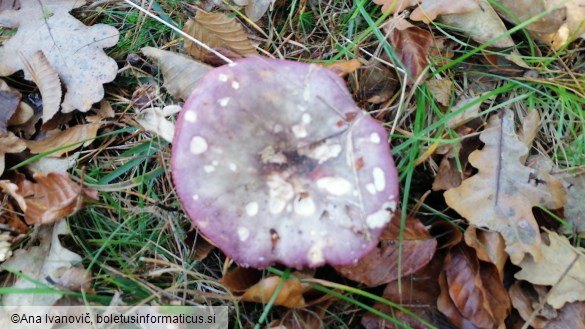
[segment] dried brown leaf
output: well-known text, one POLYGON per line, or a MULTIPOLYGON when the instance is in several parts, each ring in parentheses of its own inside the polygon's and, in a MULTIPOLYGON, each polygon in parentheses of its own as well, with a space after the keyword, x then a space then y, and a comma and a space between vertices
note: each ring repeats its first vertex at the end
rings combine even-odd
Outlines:
POLYGON ((417 21, 421 21, 428 23, 440 15, 465 13, 478 8, 477 1, 471 0, 389 0, 374 0, 374 3, 382 5, 382 11, 385 12, 390 11, 391 13, 400 12, 409 7, 419 5, 411 14, 410 18, 417 21))
POLYGON ((180 110, 180 106, 175 105, 171 105, 162 109, 158 107, 152 107, 145 109, 138 114, 135 119, 144 129, 148 131, 157 135, 171 144, 174 134, 175 126, 173 122, 169 121, 167 118, 167 116, 173 113, 167 114, 167 113, 171 107, 175 109, 175 113, 180 110))
POLYGON ((565 303, 579 301, 585 301, 585 257, 585 249, 573 247, 567 238, 554 232, 548 232, 547 236, 550 243, 541 245, 543 259, 537 262, 530 258, 526 258, 518 265, 523 269, 516 273, 515 277, 520 280, 524 280, 539 285, 548 285, 553 286, 546 299, 547 303, 559 310, 565 303))
POLYGON ((23 208, 25 221, 30 225, 43 224, 51 224, 73 214, 83 207, 84 202, 89 198, 94 199, 98 199, 97 191, 83 188, 79 185, 72 181, 66 173, 51 173, 47 175, 37 174, 33 175, 36 182, 37 183, 25 180, 19 183, 18 193, 24 198, 26 205, 25 210, 23 208))
MULTIPOLYGON (((440 16, 440 21, 445 24, 458 28, 466 33, 478 43, 485 43, 497 37, 501 37, 491 45, 497 48, 504 48, 513 47, 515 44, 509 35, 502 37, 507 31, 506 27, 492 7, 490 3, 486 0, 473 0, 476 6, 473 10, 461 13, 445 15, 440 16)), ((453 1, 446 0, 448 3, 453 1)))
POLYGON ((376 61, 369 65, 365 66, 363 70, 358 71, 358 81, 361 82, 358 88, 358 94, 361 99, 375 104, 385 102, 393 96, 398 85, 398 80, 395 74, 384 65, 376 61))
POLYGON ((445 259, 444 274, 440 279, 441 291, 438 301, 438 308, 445 314, 457 325, 461 328, 496 328, 503 324, 510 310, 511 306, 506 290, 494 264, 485 263, 478 260, 474 251, 462 244, 450 250, 445 259))
POLYGON ((20 102, 21 97, 20 93, 4 90, 0 90, 0 137, 6 136, 7 132, 6 128, 10 119, 16 111, 20 102))
MULTIPOLYGON (((62 112, 70 112, 74 110, 86 111, 90 109, 92 104, 101 100, 104 95, 103 84, 111 81, 115 78, 118 68, 116 62, 103 52, 103 48, 114 46, 118 42, 119 33, 115 28, 100 23, 90 27, 86 26, 69 14, 71 10, 85 4, 83 0, 21 0, 21 6, 19 10, 6 10, 0 13, 0 23, 6 27, 18 28, 16 34, 4 43, 0 50, 0 75, 7 76, 25 68, 18 54, 22 53, 23 57, 28 59, 39 50, 43 52, 49 62, 58 73, 67 90, 62 105, 62 112)), ((25 77, 30 80, 30 75, 25 69, 25 77)))
POLYGON ((362 65, 360 61, 356 59, 352 59, 352 60, 336 62, 333 63, 328 65, 324 65, 324 67, 326 67, 335 72, 335 73, 341 77, 344 77, 356 71, 362 65))
MULTIPOLYGON (((38 235, 40 242, 39 246, 33 246, 28 249, 19 249, 15 251, 13 257, 0 266, 3 269, 8 269, 22 273, 11 288, 15 290, 22 290, 38 288, 37 281, 49 286, 61 279, 61 275, 74 265, 80 263, 82 259, 79 255, 63 247, 60 242, 59 236, 70 234, 68 227, 66 222, 63 221, 54 225, 41 226, 38 235)), ((53 305, 64 295, 57 292, 49 294, 29 293, 4 294, 2 301, 3 305, 35 305, 40 306, 53 305)))
POLYGON ((564 227, 560 229, 562 233, 572 233, 572 231, 577 232, 580 237, 585 237, 585 202, 583 202, 583 197, 585 194, 585 174, 581 174, 574 176, 564 178, 567 186, 568 198, 564 208, 564 213, 567 220, 571 225, 570 230, 564 227))
POLYGON ((325 327, 323 322, 319 315, 307 309, 291 309, 281 318, 283 319, 273 321, 268 325, 267 329, 324 329, 325 327))
POLYGON ((75 126, 62 131, 60 130, 55 130, 49 131, 41 140, 26 141, 26 145, 30 149, 31 153, 37 154, 47 152, 53 152, 47 156, 55 157, 59 157, 83 145, 89 145, 96 136, 97 132, 101 125, 98 123, 93 123, 89 124, 84 124, 75 126))
POLYGON ((460 185, 463 180, 471 175, 471 171, 469 167, 469 155, 474 151, 478 149, 481 143, 477 135, 470 134, 474 131, 467 127, 461 127, 457 129, 458 134, 461 135, 460 143, 452 146, 447 154, 444 155, 439 164, 439 169, 434 179, 432 187, 433 191, 446 190, 457 187, 460 185), (460 165, 461 170, 458 169, 460 165))
POLYGON ((585 19, 585 0, 500 0, 500 4, 507 9, 500 11, 500 14, 509 21, 513 23, 520 23, 529 19, 542 13, 547 12, 545 16, 530 24, 526 28, 539 40, 550 45, 556 50, 562 48, 562 46, 578 37, 585 38, 585 26, 583 22, 585 19), (510 12, 516 19, 508 15, 510 12))
POLYGON ((17 153, 21 152, 26 149, 26 142, 17 137, 10 131, 6 137, 0 137, 0 176, 4 172, 5 166, 5 154, 10 153, 17 153))
MULTIPOLYGON (((307 290, 307 288, 303 286, 299 280, 291 279, 287 279, 284 283, 273 304, 291 308, 301 308, 307 306, 303 295, 307 290)), ((242 295, 240 300, 243 301, 253 302, 266 304, 269 301, 281 282, 282 278, 277 276, 271 276, 263 279, 250 288, 242 295)))
MULTIPOLYGON (((252 45, 242 26, 234 18, 222 13, 206 13, 199 10, 194 19, 188 20, 185 24, 183 31, 212 48, 226 48, 244 56, 257 55, 258 53, 252 45)), ((207 52, 207 50, 187 39, 185 41, 185 51, 196 59, 202 60, 207 52)))
POLYGON ((521 318, 525 321, 531 319, 530 324, 533 327, 537 329, 544 328, 551 318, 548 314, 553 314, 556 318, 555 310, 544 301, 547 291, 547 289, 542 286, 533 286, 526 282, 522 281, 516 281, 509 289, 509 295, 513 306, 518 312, 521 318), (541 311, 532 315, 536 307, 542 306, 541 311), (548 309, 548 312, 543 310, 548 309))
POLYGON ((397 29, 392 30, 389 37, 398 57, 404 65, 408 73, 408 80, 411 84, 418 80, 425 70, 428 64, 427 56, 430 50, 432 43, 432 34, 428 31, 415 26, 413 26, 403 30, 397 29))
POLYGON ((246 15, 253 21, 258 21, 267 11, 270 6, 275 0, 248 0, 246 7, 246 15))
POLYGON ((426 265, 432 258, 435 252, 437 241, 430 235, 425 227, 418 219, 408 216, 404 228, 402 244, 402 254, 399 254, 400 216, 398 211, 396 214, 380 237, 380 242, 377 248, 359 260, 357 264, 348 266, 337 266, 334 268, 345 277, 349 279, 363 283, 368 286, 376 286, 393 281, 400 276, 405 276, 415 272, 426 265), (401 272, 399 275, 397 267, 399 259, 401 260, 401 272))
POLYGON ((527 154, 529 148, 520 141, 515 132, 513 113, 507 109, 500 115, 492 115, 486 128, 479 137, 486 144, 483 149, 473 152, 469 157, 470 162, 479 172, 464 181, 459 187, 448 190, 444 194, 447 204, 455 210, 472 224, 481 227, 486 227, 502 234, 507 246, 506 250, 514 264, 520 263, 527 252, 537 260, 542 259, 539 229, 532 212, 532 207, 540 205, 550 209, 557 209, 565 204, 566 195, 562 182, 548 174, 525 166, 519 160, 527 154))
POLYGON ((157 60, 165 81, 163 85, 170 94, 181 99, 186 100, 189 96, 194 87, 197 82, 211 67, 200 62, 191 59, 183 55, 150 47, 146 47, 141 50, 143 54, 153 60, 157 60))
POLYGON ((449 106, 451 97, 452 89, 452 81, 448 79, 443 79, 439 80, 434 78, 428 81, 427 80, 427 85, 431 93, 437 102, 444 106, 449 106))
POLYGON ((499 233, 495 232, 478 229, 474 226, 470 225, 465 232, 464 237, 466 244, 474 249, 475 249, 478 259, 485 262, 493 263, 496 267, 501 278, 503 278, 503 272, 505 264, 509 256, 505 252, 505 242, 499 233))
POLYGON ((45 123, 51 119, 58 112, 62 94, 61 89, 61 82, 56 71, 49 62, 43 52, 40 50, 31 54, 29 58, 21 57, 25 70, 39 89, 42 97, 43 107, 42 121, 45 123))

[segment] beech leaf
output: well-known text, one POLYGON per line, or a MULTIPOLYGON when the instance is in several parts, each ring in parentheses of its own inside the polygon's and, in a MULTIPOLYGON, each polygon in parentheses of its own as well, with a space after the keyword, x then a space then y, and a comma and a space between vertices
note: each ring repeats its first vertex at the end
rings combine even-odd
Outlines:
POLYGON ((40 91, 42 97, 43 109, 42 121, 45 123, 53 117, 58 112, 62 94, 61 87, 61 83, 58 74, 48 61, 43 52, 39 50, 40 51, 35 52, 27 59, 22 56, 21 59, 27 72, 40 91))
POLYGON ((428 31, 415 26, 411 26, 403 30, 396 28, 390 32, 390 40, 398 56, 409 74, 408 82, 414 83, 424 71, 428 63, 427 55, 430 51, 433 39, 431 33, 428 31))
MULTIPOLYGON (((257 55, 257 52, 251 43, 242 26, 236 20, 223 13, 207 13, 199 11, 194 18, 187 21, 184 26, 183 31, 212 48, 225 48, 233 51, 243 56, 257 55)), ((185 51, 196 59, 200 60, 204 59, 207 50, 185 38, 185 51)))
POLYGON ((75 213, 81 208, 86 200, 90 198, 96 200, 98 200, 97 191, 83 188, 71 180, 67 173, 50 173, 46 175, 36 173, 33 177, 37 183, 26 180, 19 182, 17 191, 24 199, 26 206, 23 210, 25 220, 29 225, 44 224, 49 224, 62 219, 75 213))
POLYGON ((197 82, 212 67, 192 59, 184 55, 151 47, 146 47, 141 50, 143 54, 152 60, 157 61, 164 79, 164 88, 173 96, 185 100, 189 97, 197 82))
POLYGON ((585 249, 572 247, 567 238, 554 232, 548 232, 548 240, 551 242, 542 245, 542 250, 543 258, 540 262, 536 262, 532 259, 526 258, 518 265, 523 269, 514 275, 518 280, 524 280, 539 285, 548 285, 553 286, 547 297, 546 301, 556 309, 560 309, 566 302, 585 301, 585 249))
POLYGON ((491 229, 501 233, 506 243, 506 250, 514 264, 520 263, 527 252, 537 261, 543 258, 540 249, 541 241, 538 225, 532 213, 532 207, 543 206, 550 209, 556 209, 565 205, 566 193, 561 181, 547 173, 527 167, 520 161, 528 154, 528 147, 520 141, 515 131, 513 113, 510 109, 499 114, 491 116, 485 129, 479 137, 485 144, 484 148, 473 152, 469 157, 469 163, 479 170, 475 175, 463 181, 460 186, 448 190, 444 194, 447 204, 474 225, 491 229))
MULTIPOLYGON (((116 76, 118 68, 116 62, 103 52, 103 48, 114 46, 118 42, 119 32, 113 27, 101 23, 90 27, 86 26, 68 13, 73 9, 85 4, 84 0, 21 0, 21 6, 19 10, 6 10, 0 13, 0 24, 12 28, 18 28, 17 33, 0 47, 0 76, 7 76, 25 68, 18 54, 21 52, 24 58, 30 59, 38 50, 42 51, 53 68, 57 71, 67 90, 62 105, 62 112, 70 112, 76 109, 82 111, 88 111, 93 103, 100 101, 104 95, 103 84, 112 81, 116 76)), ((29 72, 25 69, 25 77, 31 81, 32 77, 29 72)))
POLYGON ((405 276, 412 273, 425 266, 432 258, 435 252, 437 242, 428 232, 423 224, 417 218, 407 217, 403 233, 402 248, 402 254, 399 253, 399 244, 400 224, 399 211, 396 214, 380 237, 380 242, 377 248, 358 261, 355 265, 334 267, 346 278, 366 284, 368 286, 377 286, 394 280, 401 276, 405 276), (397 266, 399 258, 401 258, 401 272, 399 275, 397 266))
POLYGON ((26 141, 26 145, 30 149, 31 153, 37 154, 45 152, 54 151, 49 156, 54 157, 58 157, 80 147, 83 143, 83 145, 91 143, 96 136, 97 132, 101 125, 100 123, 92 123, 90 124, 84 124, 75 126, 62 131, 60 130, 54 130, 47 132, 44 138, 38 140, 26 141))
POLYGON ((374 0, 374 3, 382 5, 382 11, 386 13, 389 9, 391 13, 400 12, 409 7, 415 6, 419 4, 410 16, 411 19, 428 23, 433 20, 439 15, 464 13, 472 10, 478 8, 478 4, 476 0, 374 0))

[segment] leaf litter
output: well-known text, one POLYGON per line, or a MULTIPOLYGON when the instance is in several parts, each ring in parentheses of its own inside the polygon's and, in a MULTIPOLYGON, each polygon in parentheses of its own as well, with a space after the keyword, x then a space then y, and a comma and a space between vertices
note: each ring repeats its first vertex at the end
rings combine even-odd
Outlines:
MULTIPOLYGON (((582 175, 558 175, 552 167, 541 168, 527 157, 538 134, 539 120, 533 114, 515 120, 509 109, 491 116, 483 129, 478 127, 485 104, 478 104, 449 123, 461 141, 429 157, 443 157, 432 190, 447 190, 444 195, 447 204, 461 216, 463 228, 447 229, 443 224, 430 229, 409 216, 401 239, 396 233, 400 231, 395 219, 374 253, 353 266, 353 270, 337 269, 344 277, 373 287, 385 285, 384 298, 409 307, 422 319, 444 328, 460 327, 487 328, 501 327, 505 321, 530 321, 537 328, 580 327, 585 293, 580 287, 584 249, 571 246, 570 239, 551 231, 542 233, 532 210, 537 206, 563 213, 571 226, 563 226, 558 231, 568 234, 583 234, 581 205, 582 175), (509 271, 508 258, 520 268, 513 286, 507 292, 503 287, 503 275, 509 271), (524 127, 517 133, 514 121, 524 121, 524 127), (521 315, 510 314, 513 306, 521 315), (401 263, 402 273, 397 273, 397 263, 401 263)), ((103 84, 115 79, 117 66, 102 50, 113 45, 119 36, 114 29, 103 25, 83 26, 80 33, 73 33, 71 27, 81 25, 68 11, 85 3, 69 1, 40 1, 49 8, 46 14, 30 20, 40 8, 29 0, 19 9, 10 8, 0 13, 0 24, 18 29, 15 35, 0 48, 0 70, 5 76, 20 70, 38 86, 42 99, 42 112, 34 112, 17 90, 2 89, 6 97, 0 117, 0 163, 31 154, 52 153, 41 160, 55 160, 61 163, 54 166, 39 160, 35 178, 24 178, 12 170, 4 171, 0 185, 5 200, 0 217, 0 260, 9 259, 2 266, 11 264, 33 270, 33 263, 49 254, 64 261, 59 269, 47 269, 45 265, 34 265, 35 271, 50 279, 44 283, 65 290, 88 290, 92 276, 79 265, 80 257, 64 248, 54 237, 66 233, 62 219, 81 209, 86 201, 97 197, 96 192, 72 181, 66 172, 79 158, 80 146, 89 147, 106 120, 119 115, 112 110, 75 122, 57 112, 87 111, 104 97, 103 84), (12 251, 10 246, 27 232, 30 223, 41 223, 39 234, 40 245, 12 251), (40 30, 51 46, 32 37, 31 29, 40 30), (70 39, 79 41, 79 49, 63 45, 70 39), (82 69, 86 59, 97 65, 82 69), (44 131, 38 131, 37 120, 42 120, 44 131), (97 36, 98 41, 88 44, 89 36, 97 36), (64 70, 62 59, 73 65, 64 70), (55 34, 48 37, 46 25, 55 34)), ((478 43, 493 42, 491 46, 511 48, 516 47, 500 17, 515 23, 519 21, 485 1, 406 1, 376 0, 383 10, 406 14, 409 21, 429 23, 435 21, 454 26, 478 43)), ((521 22, 548 9, 554 9, 526 28, 538 39, 558 49, 574 38, 583 37, 581 1, 535 1, 502 2, 521 22)), ((213 56, 185 41, 196 61, 181 53, 146 47, 142 52, 160 68, 166 91, 178 102, 187 98, 200 77, 213 68, 203 62, 221 65, 213 56)), ((185 25, 185 30, 234 60, 258 54, 242 23, 223 12, 208 14, 198 10, 195 19, 185 25)), ((400 50, 398 54, 411 76, 425 81, 421 74, 425 69, 452 57, 454 49, 428 32, 428 27, 409 25, 406 29, 390 31, 389 41, 400 50)), ((329 312, 331 297, 316 296, 307 283, 323 274, 295 272, 298 279, 287 279, 275 304, 294 309, 268 327, 323 327, 323 312, 312 312, 315 303, 329 312)), ((372 104, 385 104, 395 96, 396 74, 385 64, 358 57, 349 61, 334 63, 331 67, 350 82, 357 77, 357 94, 372 104), (381 72, 381 76, 366 84, 369 71, 381 72)), ((228 272, 222 281, 241 301, 267 303, 282 280, 279 276, 244 273, 240 267, 228 272)), ((153 103, 133 117, 146 130, 169 141, 173 134, 172 120, 162 104, 153 103)), ((450 79, 435 74, 427 85, 445 112, 475 99, 464 99, 450 79)), ((263 28, 263 17, 273 1, 240 1, 236 5, 245 6, 247 17, 263 28)), ((417 329, 426 327, 410 315, 377 302, 374 307, 417 329)), ((365 328, 394 328, 393 324, 367 312, 360 320, 365 328)), ((500 62, 484 53, 484 60, 498 73, 500 62)), ((54 304, 61 296, 57 294, 45 303, 54 304)), ((14 287, 19 287, 23 278, 17 278, 14 287)), ((207 251, 196 257, 205 259, 207 251)), ((36 300, 41 295, 29 295, 36 300)))

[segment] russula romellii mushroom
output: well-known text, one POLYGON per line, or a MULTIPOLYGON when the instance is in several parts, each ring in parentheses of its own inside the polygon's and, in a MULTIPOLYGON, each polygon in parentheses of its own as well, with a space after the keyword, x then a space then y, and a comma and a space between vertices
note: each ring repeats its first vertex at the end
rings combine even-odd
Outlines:
POLYGON ((384 127, 356 106, 342 80, 329 70, 316 65, 257 57, 251 57, 212 70, 201 79, 180 113, 172 146, 172 174, 177 193, 185 210, 201 232, 217 245, 226 254, 242 266, 261 268, 278 263, 297 268, 319 266, 324 264, 345 265, 354 263, 376 246, 381 231, 390 220, 398 199, 398 184, 396 170, 390 152, 384 127))

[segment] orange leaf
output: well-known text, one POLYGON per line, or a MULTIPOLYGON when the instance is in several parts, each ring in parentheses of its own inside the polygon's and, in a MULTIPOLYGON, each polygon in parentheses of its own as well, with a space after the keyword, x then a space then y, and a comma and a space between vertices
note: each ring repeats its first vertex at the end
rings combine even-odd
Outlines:
POLYGON ((344 77, 356 71, 362 65, 360 61, 356 59, 351 59, 353 60, 336 62, 328 65, 323 65, 326 67, 335 72, 338 76, 343 77, 344 77))
MULTIPOLYGON (((287 279, 281 289, 274 303, 277 305, 284 306, 290 308, 296 308, 305 307, 306 305, 303 295, 307 288, 304 288, 300 281, 292 279, 287 279)), ((263 279, 259 282, 247 290, 241 297, 241 301, 255 302, 260 303, 267 303, 275 292, 282 279, 277 276, 272 276, 263 279)))
POLYGON ((29 225, 44 224, 49 224, 55 222, 73 214, 81 208, 86 198, 97 199, 97 191, 94 190, 84 189, 79 185, 73 182, 66 173, 49 173, 48 175, 34 174, 35 183, 26 180, 19 182, 19 186, 18 193, 23 196, 26 204, 26 209, 23 209, 25 214, 25 220, 29 225))
POLYGON ((31 152, 35 154, 46 152, 58 149, 60 149, 50 154, 51 157, 58 157, 79 147, 83 144, 91 143, 92 139, 94 139, 101 124, 93 123, 91 124, 84 124, 75 126, 62 131, 58 130, 49 131, 43 139, 31 141, 26 141, 26 143, 31 152))

